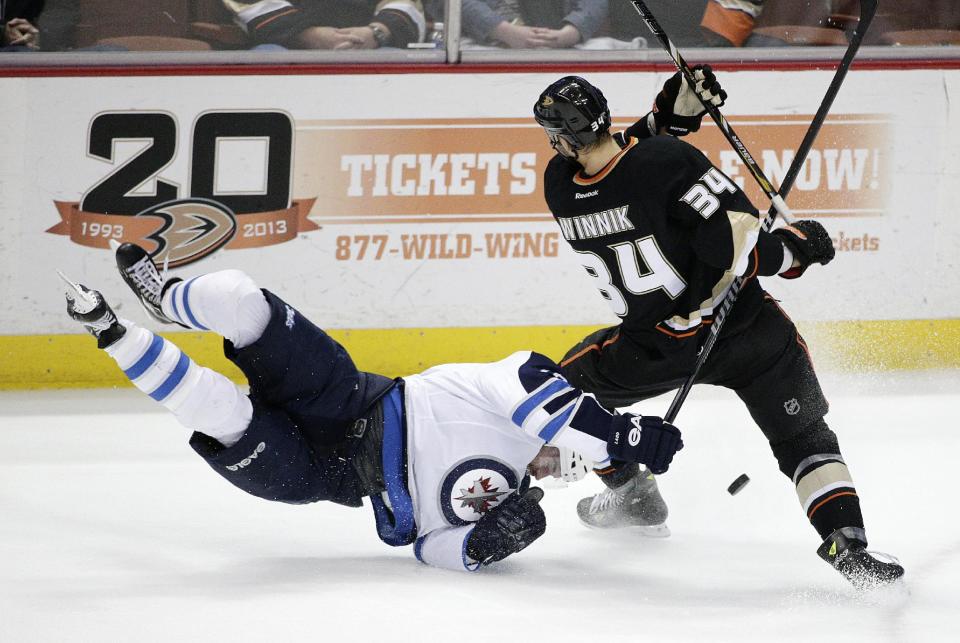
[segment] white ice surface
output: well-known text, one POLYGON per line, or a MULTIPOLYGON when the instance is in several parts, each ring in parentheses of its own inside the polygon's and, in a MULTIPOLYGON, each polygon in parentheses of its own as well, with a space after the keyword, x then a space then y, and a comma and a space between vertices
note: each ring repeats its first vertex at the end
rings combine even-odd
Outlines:
MULTIPOLYGON (((865 379, 827 379, 830 415, 860 493, 872 548, 898 555, 907 569, 906 590, 860 597, 813 552, 819 541, 803 515, 789 481, 779 473, 765 441, 731 393, 704 388, 692 396, 678 418, 687 445, 660 483, 671 509, 669 540, 645 539, 630 531, 601 532, 584 529, 575 518, 575 500, 602 487, 596 478, 547 493, 548 533, 524 552, 475 576, 439 570, 416 563, 409 548, 390 549, 376 538, 371 511, 331 505, 287 506, 247 497, 216 476, 186 445, 187 432, 150 400, 133 390, 0 393, 0 641, 504 641, 543 643, 558 641, 960 641, 960 517, 957 512, 960 372, 865 379), (725 486, 743 471, 753 480, 737 497, 728 496, 725 486)), ((666 399, 646 406, 662 412, 666 399)))

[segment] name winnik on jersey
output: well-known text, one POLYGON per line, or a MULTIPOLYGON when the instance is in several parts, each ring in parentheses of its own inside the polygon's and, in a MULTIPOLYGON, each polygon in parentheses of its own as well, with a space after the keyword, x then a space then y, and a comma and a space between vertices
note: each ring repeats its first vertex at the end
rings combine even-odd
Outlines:
POLYGON ((629 205, 624 205, 615 208, 578 216, 557 218, 564 238, 569 241, 581 239, 590 239, 615 234, 636 228, 628 218, 629 205))

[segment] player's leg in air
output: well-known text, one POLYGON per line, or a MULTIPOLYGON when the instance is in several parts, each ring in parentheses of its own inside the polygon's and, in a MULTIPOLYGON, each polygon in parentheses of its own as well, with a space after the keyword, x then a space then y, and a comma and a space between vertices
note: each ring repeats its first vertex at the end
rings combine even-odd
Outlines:
POLYGON ((125 280, 154 319, 198 330, 211 330, 225 337, 224 353, 245 373, 251 388, 249 396, 223 374, 196 364, 173 343, 127 320, 118 319, 100 293, 68 281, 68 314, 83 323, 134 384, 173 413, 180 423, 194 431, 189 444, 219 474, 242 490, 265 499, 295 503, 329 500, 351 506, 361 506, 361 498, 377 491, 379 466, 374 457, 363 458, 364 446, 346 442, 350 428, 394 382, 387 378, 357 370, 345 350, 278 297, 257 287, 243 271, 227 270, 205 274, 186 281, 172 279, 165 284, 143 248, 125 243, 117 250, 117 263, 125 280), (328 455, 316 456, 309 445, 313 443, 350 446, 351 458, 340 458, 334 447, 328 455))

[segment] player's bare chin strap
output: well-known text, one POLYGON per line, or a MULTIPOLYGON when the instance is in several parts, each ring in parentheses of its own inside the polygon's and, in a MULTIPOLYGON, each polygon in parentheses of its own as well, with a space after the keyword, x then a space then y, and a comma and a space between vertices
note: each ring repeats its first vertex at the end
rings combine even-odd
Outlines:
POLYGON ((827 425, 822 417, 788 439, 771 443, 772 450, 779 463, 780 470, 793 481, 802 507, 808 518, 821 537, 825 538, 838 529, 847 528, 857 534, 866 543, 863 520, 858 497, 850 474, 841 455, 836 435, 827 425))

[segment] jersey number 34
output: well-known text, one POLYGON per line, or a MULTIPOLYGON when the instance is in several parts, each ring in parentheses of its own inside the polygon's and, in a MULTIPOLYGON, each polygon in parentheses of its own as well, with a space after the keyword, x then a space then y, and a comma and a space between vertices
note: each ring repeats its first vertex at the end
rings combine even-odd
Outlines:
MULTIPOLYGON (((676 299, 686 288, 686 284, 672 265, 668 262, 655 239, 651 234, 633 242, 627 242, 611 245, 616 257, 623 288, 630 293, 638 296, 661 290, 672 299, 676 299)), ((582 264, 598 289, 616 315, 623 317, 627 315, 628 305, 623 293, 613 282, 610 269, 600 256, 588 251, 578 251, 582 264)))

